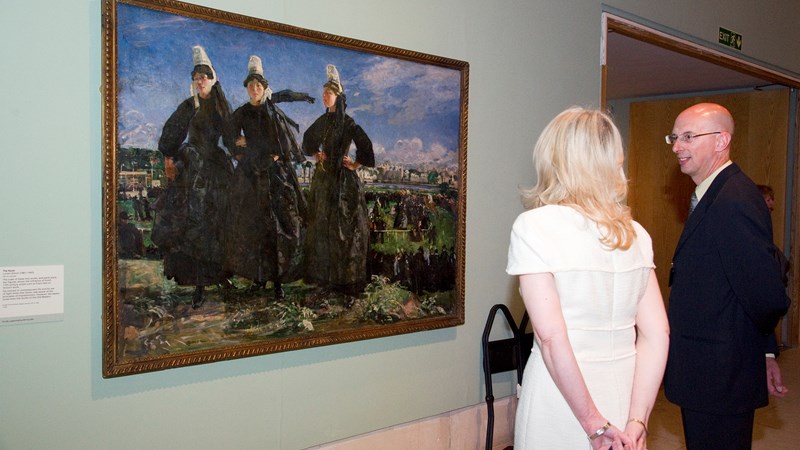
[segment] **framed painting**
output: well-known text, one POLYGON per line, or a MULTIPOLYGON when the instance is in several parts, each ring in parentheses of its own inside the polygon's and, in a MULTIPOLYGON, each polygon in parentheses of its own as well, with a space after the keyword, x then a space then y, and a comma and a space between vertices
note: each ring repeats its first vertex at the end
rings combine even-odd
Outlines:
POLYGON ((464 283, 468 77, 468 63, 169 0, 103 0, 103 377, 111 377, 461 325, 464 321, 464 283))

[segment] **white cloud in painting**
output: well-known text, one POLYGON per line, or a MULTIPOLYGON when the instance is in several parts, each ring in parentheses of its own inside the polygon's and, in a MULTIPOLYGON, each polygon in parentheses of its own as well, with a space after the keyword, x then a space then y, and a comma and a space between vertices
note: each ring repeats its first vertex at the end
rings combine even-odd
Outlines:
POLYGON ((373 113, 380 115, 387 115, 389 123, 398 124, 424 120, 430 116, 440 114, 449 108, 457 107, 459 94, 459 81, 458 72, 440 67, 414 63, 396 59, 378 58, 376 63, 364 69, 360 77, 360 86, 369 91, 373 113))
POLYGON ((426 147, 420 138, 413 138, 409 139, 403 139, 396 141, 391 151, 391 161, 411 166, 417 166, 421 167, 431 165, 446 167, 456 165, 455 152, 454 152, 439 144, 433 144, 426 147))
POLYGON ((118 117, 118 142, 121 147, 133 147, 151 149, 156 149, 161 130, 161 126, 153 123, 145 122, 144 114, 136 110, 131 110, 123 113, 118 117))

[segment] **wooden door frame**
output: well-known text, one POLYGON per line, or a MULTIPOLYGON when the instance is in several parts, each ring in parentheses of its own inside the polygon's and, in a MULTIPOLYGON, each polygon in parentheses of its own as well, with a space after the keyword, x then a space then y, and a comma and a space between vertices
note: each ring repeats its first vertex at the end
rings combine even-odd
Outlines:
MULTIPOLYGON (((607 106, 607 90, 608 74, 606 45, 608 32, 613 32, 666 49, 765 80, 769 82, 786 86, 793 90, 795 100, 800 86, 800 80, 740 58, 680 38, 607 12, 602 12, 601 78, 600 105, 604 110, 607 106)), ((790 258, 792 262, 789 277, 789 290, 792 303, 786 318, 786 325, 782 331, 781 341, 786 345, 794 347, 800 343, 800 309, 797 304, 800 293, 800 238, 800 195, 797 195, 800 178, 800 156, 797 151, 800 147, 800 105, 795 101, 794 106, 793 123, 788 124, 790 131, 790 144, 788 162, 794 162, 792 167, 787 167, 786 212, 791 222, 785 227, 789 230, 790 258)))

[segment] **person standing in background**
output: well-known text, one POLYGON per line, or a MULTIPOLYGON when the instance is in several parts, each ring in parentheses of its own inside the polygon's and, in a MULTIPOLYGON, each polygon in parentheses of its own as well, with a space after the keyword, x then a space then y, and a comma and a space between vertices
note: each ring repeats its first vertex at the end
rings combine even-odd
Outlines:
POLYGON ((143 241, 143 234, 135 225, 129 222, 129 214, 125 211, 118 213, 118 226, 117 230, 118 244, 118 253, 119 257, 128 259, 133 258, 137 259, 141 258, 145 255, 145 251, 143 241))
MULTIPOLYGON (((775 255, 779 262, 783 281, 785 287, 788 287, 788 280, 789 262, 781 249, 776 247, 776 255, 775 255)), ((771 214, 774 210, 774 201, 775 203, 774 191, 772 187, 767 185, 756 185, 761 193, 768 208, 771 214)))

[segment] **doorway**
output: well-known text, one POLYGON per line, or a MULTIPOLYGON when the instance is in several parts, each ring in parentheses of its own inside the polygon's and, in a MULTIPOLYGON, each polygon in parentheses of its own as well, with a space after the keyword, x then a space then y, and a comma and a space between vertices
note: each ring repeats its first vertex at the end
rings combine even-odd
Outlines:
MULTIPOLYGON (((732 110, 738 125, 752 115, 757 122, 764 109, 782 112, 782 125, 778 131, 768 122, 774 136, 784 137, 767 168, 759 167, 764 161, 752 160, 753 168, 744 168, 757 183, 779 185, 781 200, 776 202, 775 228, 776 241, 787 254, 798 255, 798 214, 799 208, 795 185, 798 178, 796 159, 798 146, 797 119, 797 91, 800 81, 776 72, 613 15, 603 13, 604 33, 601 104, 612 112, 627 142, 626 148, 633 153, 628 155, 631 192, 629 200, 635 218, 653 234, 659 280, 664 298, 668 300, 667 273, 677 236, 671 242, 671 234, 680 233, 686 212, 675 206, 677 197, 688 198, 692 185, 688 177, 672 176, 675 169, 674 160, 658 139, 671 129, 674 118, 683 108, 699 101, 707 101, 713 93, 750 92, 762 109, 758 112, 744 106, 732 110), (651 219, 653 211, 674 212, 673 221, 651 219), (656 100, 668 102, 649 109, 639 104, 656 100), (643 119, 641 111, 649 111, 655 115, 643 119), (771 95, 781 99, 777 104, 771 95), (652 136, 642 135, 647 129, 652 136)), ((798 294, 800 290, 800 270, 795 262, 790 271, 790 295, 793 304, 776 332, 783 345, 797 346, 798 342, 798 294)), ((749 104, 750 101, 726 99, 724 104, 749 104)), ((731 155, 736 162, 748 163, 740 153, 731 155)))

